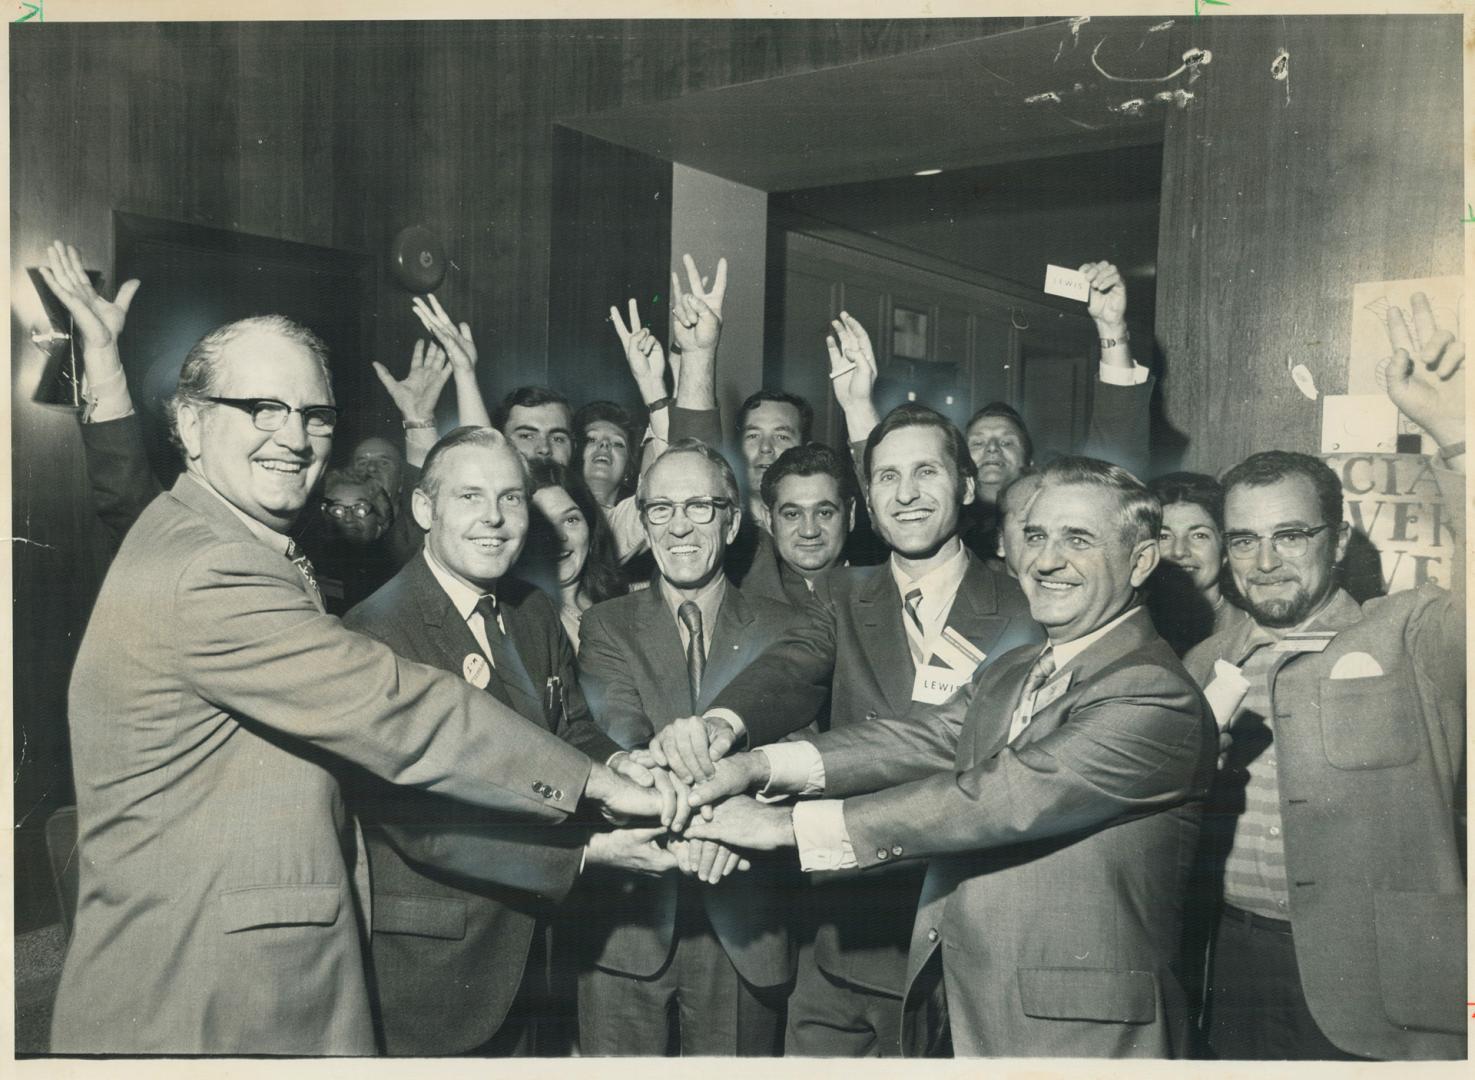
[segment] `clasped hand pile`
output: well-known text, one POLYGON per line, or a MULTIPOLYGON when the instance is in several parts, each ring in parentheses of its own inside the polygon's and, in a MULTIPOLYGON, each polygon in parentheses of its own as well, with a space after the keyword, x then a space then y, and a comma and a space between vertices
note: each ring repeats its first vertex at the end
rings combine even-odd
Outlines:
POLYGON ((618 828, 605 836, 630 835, 608 841, 642 844, 650 864, 638 868, 656 874, 672 867, 713 885, 735 871, 751 868, 741 851, 767 851, 794 844, 789 808, 766 805, 744 794, 762 789, 770 780, 767 758, 758 752, 729 755, 737 739, 735 730, 721 718, 685 717, 666 725, 647 747, 619 753, 609 762, 610 771, 643 789, 644 798, 629 801, 642 807, 628 816, 606 802, 604 814, 613 825, 626 826, 633 817, 659 817, 660 828, 618 828), (649 812, 658 803, 658 814, 649 812))

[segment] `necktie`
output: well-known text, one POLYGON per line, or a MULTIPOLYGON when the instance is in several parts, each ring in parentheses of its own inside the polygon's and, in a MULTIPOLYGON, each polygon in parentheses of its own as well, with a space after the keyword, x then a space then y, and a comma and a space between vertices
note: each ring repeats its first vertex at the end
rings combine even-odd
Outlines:
POLYGON ((310 560, 294 541, 289 540, 286 555, 302 576, 310 594, 319 610, 324 610, 324 606, 321 593, 316 580, 314 568, 310 560))
POLYGON ((684 601, 678 609, 678 617, 688 631, 687 664, 693 710, 699 698, 706 660, 700 607, 693 601, 684 601))
POLYGON ((504 662, 498 654, 503 653, 507 645, 506 636, 500 622, 496 597, 490 594, 483 594, 477 601, 475 610, 482 618, 484 634, 492 654, 490 658, 496 667, 505 667, 504 662))
POLYGON ((1010 734, 1011 741, 1031 723, 1033 710, 1033 697, 1055 673, 1056 669, 1051 647, 1047 645, 1030 670, 1026 678, 1019 702, 1016 708, 1010 734))
POLYGON ((921 666, 925 660, 925 632, 918 611, 923 594, 921 588, 913 588, 904 595, 904 609, 912 626, 907 635, 915 666, 921 666))

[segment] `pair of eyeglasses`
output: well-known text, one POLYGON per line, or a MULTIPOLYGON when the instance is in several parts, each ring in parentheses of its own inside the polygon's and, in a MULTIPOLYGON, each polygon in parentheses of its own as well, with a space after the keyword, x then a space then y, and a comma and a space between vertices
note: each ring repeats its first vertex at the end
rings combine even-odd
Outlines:
POLYGON ((372 504, 365 502, 359 502, 350 504, 340 503, 324 500, 322 504, 323 511, 327 516, 339 520, 346 520, 350 517, 365 519, 372 514, 376 514, 377 510, 372 504))
POLYGON ((1258 554, 1264 541, 1269 541, 1277 555, 1286 558, 1295 558, 1303 555, 1308 551, 1311 538, 1329 528, 1327 523, 1313 528, 1280 530, 1268 536, 1251 533, 1226 533, 1224 538, 1229 557, 1242 560, 1253 558, 1258 554))
POLYGON ((694 499, 678 504, 668 501, 653 501, 643 503, 640 508, 641 515, 646 524, 656 526, 670 523, 678 508, 690 522, 698 525, 707 524, 713 521, 718 510, 724 510, 731 506, 730 500, 722 498, 694 499))
POLYGON ((286 423, 290 415, 295 412, 302 414, 306 431, 310 435, 317 436, 332 435, 341 411, 337 407, 329 405, 312 405, 295 408, 275 399, 247 398, 205 397, 207 401, 236 408, 248 413, 255 428, 264 432, 274 432, 280 430, 286 423))

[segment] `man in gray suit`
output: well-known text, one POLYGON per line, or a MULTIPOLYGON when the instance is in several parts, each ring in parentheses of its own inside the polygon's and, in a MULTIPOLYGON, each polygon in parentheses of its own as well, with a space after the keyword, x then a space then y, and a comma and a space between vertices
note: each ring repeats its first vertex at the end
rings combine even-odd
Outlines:
POLYGON ((759 850, 795 846, 805 870, 875 867, 912 859, 931 859, 913 930, 907 977, 907 1051, 938 1051, 949 1019, 952 1048, 962 1056, 1178 1056, 1186 1049, 1186 998, 1172 970, 1182 922, 1183 893, 1217 745, 1212 720, 1197 689, 1139 604, 1138 591, 1156 565, 1160 510, 1154 497, 1126 471, 1092 459, 1064 458, 1046 467, 1026 515, 1020 581, 1049 642, 1019 648, 998 660, 946 703, 831 731, 788 748, 808 762, 780 759, 772 747, 726 759, 690 799, 701 803, 749 787, 824 794, 832 798, 772 808, 740 795, 716 806, 711 821, 694 821, 688 832, 759 850))
MULTIPOLYGON (((562 820, 583 800, 631 815, 657 814, 660 800, 455 676, 404 660, 324 614, 310 567, 285 535, 326 463, 337 418, 323 343, 311 332, 276 315, 234 322, 205 336, 186 357, 171 410, 187 470, 133 525, 104 583, 73 669, 69 718, 79 822, 80 902, 56 1000, 51 1046, 58 1053, 211 1054, 369 1054, 374 1048, 356 905, 366 902, 355 834, 330 767, 341 757, 389 779, 529 819, 562 820)), ((80 297, 80 282, 57 280, 80 297)))
MULTIPOLYGON (((911 402, 897 407, 872 429, 860 455, 872 524, 891 549, 887 562, 877 567, 833 569, 817 581, 809 619, 778 641, 713 699, 705 717, 680 719, 662 730, 652 749, 685 780, 707 776, 739 730, 754 747, 797 733, 807 719, 801 705, 816 693, 832 692, 829 726, 837 730, 881 716, 903 716, 915 701, 935 703, 1012 648, 1042 636, 1017 583, 987 566, 964 547, 959 535, 963 512, 974 497, 973 471, 961 432, 939 413, 911 402)), ((788 1013, 785 1053, 821 1057, 896 1056, 909 940, 925 867, 905 862, 882 873, 817 875, 803 908, 806 933, 788 1013)))
MULTIPOLYGON (((705 888, 670 875, 652 882, 621 873, 605 879, 601 902, 586 921, 588 964, 580 974, 580 1034, 585 1055, 664 1054, 674 1035, 683 1054, 766 1055, 776 1052, 783 993, 793 974, 786 923, 785 870, 758 861, 750 872, 705 888)), ((804 616, 786 603, 744 595, 723 575, 723 558, 737 531, 741 509, 733 471, 716 451, 696 439, 674 442, 642 478, 637 498, 660 576, 654 587, 596 605, 583 615, 580 656, 584 687, 596 719, 622 747, 642 747, 673 719, 703 707, 766 646, 794 627, 804 616)), ((811 718, 824 698, 818 691, 797 707, 801 725, 811 718)))

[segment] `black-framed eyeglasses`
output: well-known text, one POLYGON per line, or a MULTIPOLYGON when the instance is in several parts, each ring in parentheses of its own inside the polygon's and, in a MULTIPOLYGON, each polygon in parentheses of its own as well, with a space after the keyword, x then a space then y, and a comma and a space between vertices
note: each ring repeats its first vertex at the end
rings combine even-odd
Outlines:
POLYGON ((302 413, 307 434, 316 436, 332 435, 341 411, 337 407, 329 405, 312 405, 296 408, 278 400, 262 398, 231 398, 210 396, 203 399, 211 402, 236 408, 248 413, 255 428, 264 432, 275 432, 283 427, 292 412, 302 413))
POLYGON ((361 520, 378 512, 372 504, 367 502, 358 502, 349 504, 323 500, 322 509, 325 515, 338 520, 347 520, 350 516, 361 520))
POLYGON ((1259 553, 1262 542, 1268 540, 1277 554, 1284 558, 1295 558, 1304 555, 1308 551, 1311 538, 1331 527, 1327 523, 1313 528, 1296 528, 1280 530, 1268 536, 1244 532, 1226 533, 1224 538, 1229 557, 1242 560, 1253 558, 1259 553))
POLYGON ((657 526, 667 524, 672 520, 676 511, 679 507, 686 518, 694 524, 703 525, 713 521, 718 510, 724 510, 732 506, 731 501, 725 498, 697 498, 678 504, 668 501, 652 501, 641 504, 640 511, 643 519, 648 525, 657 526))

